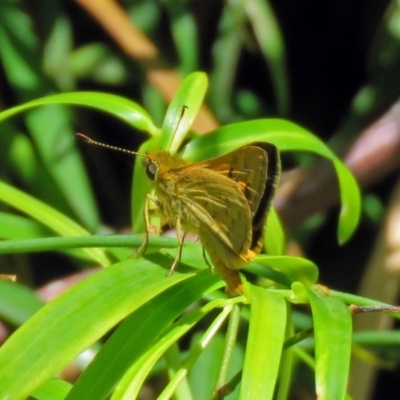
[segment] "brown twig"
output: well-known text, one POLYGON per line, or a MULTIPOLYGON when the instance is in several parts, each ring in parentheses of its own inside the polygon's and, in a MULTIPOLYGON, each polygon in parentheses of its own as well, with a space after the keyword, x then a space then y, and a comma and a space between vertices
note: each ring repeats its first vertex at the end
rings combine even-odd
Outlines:
POLYGON ((388 306, 364 306, 350 305, 349 308, 350 311, 353 315, 362 313, 381 312, 389 312, 396 313, 396 314, 400 313, 400 307, 392 305, 392 306, 386 305, 388 306))

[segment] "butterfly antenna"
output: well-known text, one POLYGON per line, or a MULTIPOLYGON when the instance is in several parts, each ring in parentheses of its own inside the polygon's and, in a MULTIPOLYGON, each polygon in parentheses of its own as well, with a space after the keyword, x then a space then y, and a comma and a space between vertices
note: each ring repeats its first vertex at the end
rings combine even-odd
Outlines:
POLYGON ((99 142, 93 139, 88 136, 81 133, 76 133, 75 136, 76 137, 86 143, 106 148, 115 151, 117 151, 132 155, 136 155, 140 156, 145 157, 147 158, 148 156, 138 153, 134 151, 110 145, 105 143, 99 142))

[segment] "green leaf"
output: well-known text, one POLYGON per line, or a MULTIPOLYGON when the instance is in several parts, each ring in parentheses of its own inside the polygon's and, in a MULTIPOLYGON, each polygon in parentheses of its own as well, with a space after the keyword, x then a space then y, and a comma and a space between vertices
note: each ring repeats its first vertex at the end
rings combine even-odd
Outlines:
POLYGON ((161 333, 171 325, 187 307, 207 292, 215 289, 223 284, 220 279, 211 274, 206 269, 202 272, 162 292, 138 309, 124 321, 107 341, 93 361, 78 380, 67 398, 69 400, 87 398, 100 399, 105 398, 130 366, 159 339, 161 333))
POLYGON ((2 29, 0 30, 1 56, 3 70, 7 75, 8 80, 18 94, 25 96, 29 95, 39 87, 43 78, 43 73, 40 67, 40 61, 37 55, 40 49, 38 40, 32 29, 32 18, 20 8, 11 3, 7 3, 3 2, 1 5, 0 22, 2 29), (21 28, 16 30, 14 26, 18 26, 21 28))
POLYGON ((262 119, 227 125, 218 129, 207 135, 198 138, 188 143, 183 152, 182 157, 195 161, 210 158, 232 150, 236 148, 255 141, 265 141, 273 143, 282 151, 307 151, 315 153, 332 161, 339 181, 341 201, 341 208, 338 231, 339 242, 343 243, 348 240, 356 228, 359 221, 361 209, 361 198, 358 184, 349 170, 335 154, 319 138, 297 125, 288 121, 277 119, 262 119))
POLYGON ((270 1, 260 0, 247 0, 242 2, 248 18, 253 29, 255 37, 257 41, 264 58, 265 62, 268 66, 271 74, 271 82, 274 88, 278 112, 280 115, 287 114, 289 107, 289 90, 284 42, 280 29, 279 24, 271 6, 270 1))
POLYGON ((159 340, 155 342, 151 349, 144 353, 142 357, 131 367, 120 382, 117 389, 114 393, 112 400, 118 400, 136 398, 139 390, 143 382, 157 361, 166 350, 186 333, 205 316, 214 309, 226 306, 237 300, 229 299, 230 300, 220 299, 216 299, 199 308, 192 311, 176 322, 171 328, 167 330, 159 340))
POLYGON ((73 41, 74 29, 72 25, 72 21, 68 19, 63 15, 56 12, 53 7, 52 17, 49 16, 49 23, 51 20, 51 29, 45 44, 45 49, 43 53, 43 69, 49 77, 54 80, 62 93, 75 88, 75 77, 69 63, 69 58, 74 46, 73 41))
POLYGON ((70 208, 83 224, 93 231, 98 229, 99 223, 99 217, 97 212, 97 208, 83 162, 75 145, 74 134, 72 130, 72 116, 70 110, 63 106, 56 105, 52 105, 33 110, 26 115, 25 120, 28 126, 36 148, 35 157, 39 153, 40 157, 40 161, 44 166, 49 176, 56 184, 64 199, 70 208), (74 177, 73 182, 66 177, 74 177))
MULTIPOLYGON (((42 164, 38 169, 30 167, 30 183, 36 179, 37 193, 50 192, 50 197, 43 197, 48 201, 57 199, 59 193, 52 193, 47 180, 42 181, 39 177, 44 166, 47 173, 46 178, 52 177, 50 185, 56 186, 56 192, 62 193, 63 201, 53 204, 63 206, 67 204, 68 212, 72 210, 86 226, 93 230, 97 229, 99 222, 97 211, 90 186, 79 154, 72 144, 73 138, 71 130, 72 117, 70 112, 65 107, 53 106, 34 110, 25 117, 24 121, 35 142, 36 150, 32 159, 25 160, 22 156, 18 161, 25 165, 30 161, 38 163, 37 151, 40 155, 42 164), (74 186, 64 176, 74 176, 74 186)), ((0 41, 2 45, 1 55, 6 76, 13 85, 14 97, 21 102, 46 92, 54 90, 54 86, 48 79, 43 70, 42 47, 37 38, 33 27, 33 23, 28 16, 16 8, 8 5, 1 11, 2 27, 0 34, 0 41), (16 33, 15 26, 22 27, 16 33)), ((69 75, 65 68, 58 68, 58 75, 68 80, 69 75)), ((68 42, 69 34, 65 29, 62 36, 63 42, 68 42)), ((58 62, 65 67, 66 63, 62 61, 63 57, 58 53, 58 62)), ((7 116, 8 111, 0 112, 0 120, 7 116)))
POLYGON ((136 103, 120 96, 106 93, 90 92, 70 92, 43 97, 9 109, 0 113, 0 122, 17 114, 39 106, 54 104, 66 104, 84 106, 94 108, 113 115, 124 121, 136 129, 150 133, 152 135, 159 135, 159 130, 154 125, 150 117, 144 109, 136 103))
POLYGON ((184 76, 193 71, 198 67, 199 57, 198 29, 195 17, 190 8, 188 3, 182 2, 175 3, 167 2, 165 4, 170 20, 171 31, 174 39, 175 47, 180 59, 180 73, 184 76))
POLYGON ((41 386, 41 387, 35 390, 32 394, 32 398, 39 400, 64 400, 71 389, 72 384, 61 379, 56 378, 52 378, 41 386))
POLYGON ((188 76, 181 85, 170 104, 166 113, 161 133, 160 145, 161 149, 166 149, 172 154, 176 153, 181 145, 197 114, 200 107, 201 107, 208 84, 207 74, 196 71, 188 76))
MULTIPOLYGON (((75 222, 51 207, 25 193, 5 183, 0 181, 0 202, 3 202, 13 207, 35 219, 58 234, 64 236, 85 236, 90 233, 75 222)), ((104 266, 109 265, 109 261, 103 249, 85 249, 84 251, 94 259, 104 266)))
POLYGON ((314 284, 318 278, 318 269, 316 265, 311 261, 305 258, 300 257, 286 256, 279 256, 259 255, 256 260, 256 262, 273 268, 281 272, 287 276, 293 281, 298 281, 303 283, 306 285, 314 284))
MULTIPOLYGON (((298 361, 295 356, 292 346, 286 347, 287 340, 284 345, 284 351, 282 355, 280 368, 279 375, 278 385, 276 389, 275 398, 277 400, 285 400, 290 397, 291 385, 293 378, 294 373, 296 370, 295 368, 298 361)), ((293 337, 294 333, 294 329, 292 317, 292 311, 289 303, 288 305, 287 316, 287 322, 285 338, 289 338, 293 337)))
POLYGON ((32 289, 27 288, 27 287, 15 282, 11 282, 0 279, 0 316, 5 320, 17 326, 21 325, 42 307, 44 303, 32 289))
MULTIPOLYGON (((234 301, 227 300, 226 305, 219 313, 215 319, 211 322, 206 330, 195 345, 190 349, 189 353, 182 363, 177 357, 168 364, 172 377, 169 383, 159 396, 159 400, 169 400, 174 394, 183 398, 188 398, 190 392, 187 380, 188 372, 201 354, 208 345, 227 318, 232 311, 233 306, 232 303, 234 301)), ((207 308, 211 311, 211 307, 220 307, 222 302, 214 300, 207 304, 207 308)), ((205 314, 206 307, 203 307, 203 313, 205 314)))
POLYGON ((270 209, 267 219, 265 236, 264 240, 264 244, 267 254, 272 255, 281 255, 285 254, 286 246, 286 240, 285 233, 276 210, 273 208, 270 209))
MULTIPOLYGON (((0 238, 7 239, 21 239, 34 238, 41 237, 49 235, 50 231, 37 222, 27 218, 21 216, 3 212, 0 212, 0 238)), ((0 245, 2 244, 0 241, 0 245)))
POLYGON ((165 274, 166 270, 159 265, 170 264, 170 260, 160 254, 153 254, 148 260, 144 259, 125 261, 106 268, 82 281, 71 289, 42 308, 13 334, 0 348, 0 382, 0 398, 24 399, 34 390, 56 374, 81 352, 101 337, 130 313, 166 289, 179 282, 194 276, 193 272, 182 273, 183 267, 166 279, 165 274))
MULTIPOLYGON (((7 122, 3 122, 0 126, 0 140, 7 140, 7 136, 12 136, 10 145, 4 145, 4 149, 8 149, 7 153, 3 153, 5 162, 9 163, 11 169, 18 180, 31 195, 43 200, 65 214, 70 215, 74 215, 74 212, 58 185, 50 175, 52 173, 45 166, 43 162, 40 158, 31 138, 19 132, 13 123, 7 122)), ((90 226, 93 230, 97 228, 98 219, 96 209, 84 220, 87 227, 90 226)), ((77 168, 78 174, 85 174, 84 170, 77 168)), ((90 205, 91 201, 89 201, 81 208, 86 210, 86 205, 90 205)), ((75 213, 77 215, 83 215, 79 213, 75 213)))
MULTIPOLYGON (((104 93, 86 92, 71 92, 44 97, 7 110, 0 113, 0 121, 4 120, 24 111, 40 106, 47 105, 61 104, 80 105, 95 108, 104 112, 110 113, 126 122, 137 129, 145 131, 154 136, 159 136, 159 129, 155 127, 149 115, 138 104, 119 96, 104 93)), ((39 148, 43 147, 47 148, 54 145, 54 141, 44 138, 43 135, 37 135, 37 141, 42 144, 39 148)), ((68 192, 71 188, 70 182, 65 181, 65 168, 59 181, 62 188, 63 186, 68 192)), ((42 151, 45 159, 54 157, 54 152, 52 152, 50 147, 49 151, 42 151)), ((82 204, 78 197, 77 199, 76 194, 70 198, 70 202, 82 204)), ((39 115, 46 113, 46 110, 40 110, 39 115)), ((72 134, 70 139, 72 144, 72 134)), ((76 175, 68 173, 66 175, 76 175)))
POLYGON ((234 100, 236 93, 235 84, 244 43, 248 26, 247 20, 243 12, 241 12, 241 3, 231 2, 221 9, 221 15, 218 22, 218 36, 215 38, 212 49, 212 60, 213 68, 209 71, 210 79, 209 102, 220 121, 233 121, 238 118, 237 111, 233 106, 234 100), (229 60, 229 68, 226 67, 226 60, 229 60))
POLYGON ((349 372, 352 341, 352 321, 350 312, 348 308, 343 302, 339 300, 324 294, 317 289, 306 289, 308 293, 313 315, 314 325, 315 345, 316 371, 316 390, 318 399, 345 399, 349 372))
MULTIPOLYGON (((196 395, 196 399, 210 399, 212 394, 219 371, 221 367, 219 361, 217 364, 216 360, 221 360, 223 359, 226 342, 226 337, 224 337, 222 333, 218 333, 216 336, 203 352, 189 372, 189 380, 191 389, 196 395)), ((234 375, 237 371, 242 369, 244 357, 244 349, 238 342, 235 347, 232 361, 229 370, 230 372, 228 376, 234 375)), ((196 333, 192 340, 192 344, 197 343, 201 333, 196 333)), ((237 398, 239 393, 238 388, 234 390, 233 398, 237 398)))
MULTIPOLYGON (((73 49, 73 51, 68 54, 67 65, 68 70, 75 79, 90 81, 96 84, 105 85, 124 85, 129 77, 131 71, 127 65, 119 58, 117 49, 111 48, 104 43, 98 42, 89 42, 88 44, 82 45, 78 48, 73 49)), ((56 78, 61 79, 58 73, 56 78)))
POLYGON ((248 284, 246 294, 250 301, 250 323, 240 393, 240 400, 253 399, 272 399, 278 375, 285 336, 286 322, 286 304, 283 297, 270 291, 248 284))

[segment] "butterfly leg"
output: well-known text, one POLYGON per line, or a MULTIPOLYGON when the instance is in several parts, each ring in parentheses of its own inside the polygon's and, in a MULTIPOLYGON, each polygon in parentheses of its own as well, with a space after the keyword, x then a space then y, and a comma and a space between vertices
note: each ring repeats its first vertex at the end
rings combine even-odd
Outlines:
POLYGON ((213 265, 208 261, 206 252, 204 247, 202 247, 203 259, 204 257, 205 262, 209 268, 210 268, 213 273, 215 272, 215 269, 213 265))
POLYGON ((179 243, 178 244, 178 248, 176 256, 173 263, 170 268, 166 276, 170 276, 176 267, 179 262, 181 258, 184 241, 186 233, 183 231, 180 218, 178 216, 176 223, 176 232, 179 243))
POLYGON ((157 201, 149 194, 147 196, 146 194, 146 199, 144 205, 144 212, 145 230, 143 242, 141 244, 139 248, 134 255, 134 257, 137 257, 141 255, 146 251, 148 244, 150 226, 149 209, 149 205, 150 201, 154 201, 157 205, 157 201))

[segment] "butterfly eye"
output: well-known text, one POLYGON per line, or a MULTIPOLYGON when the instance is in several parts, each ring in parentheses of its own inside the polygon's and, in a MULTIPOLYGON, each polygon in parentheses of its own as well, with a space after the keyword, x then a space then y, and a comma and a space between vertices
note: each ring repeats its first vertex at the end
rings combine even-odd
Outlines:
POLYGON ((150 161, 146 166, 146 174, 150 180, 154 181, 157 171, 157 166, 154 162, 150 161))

